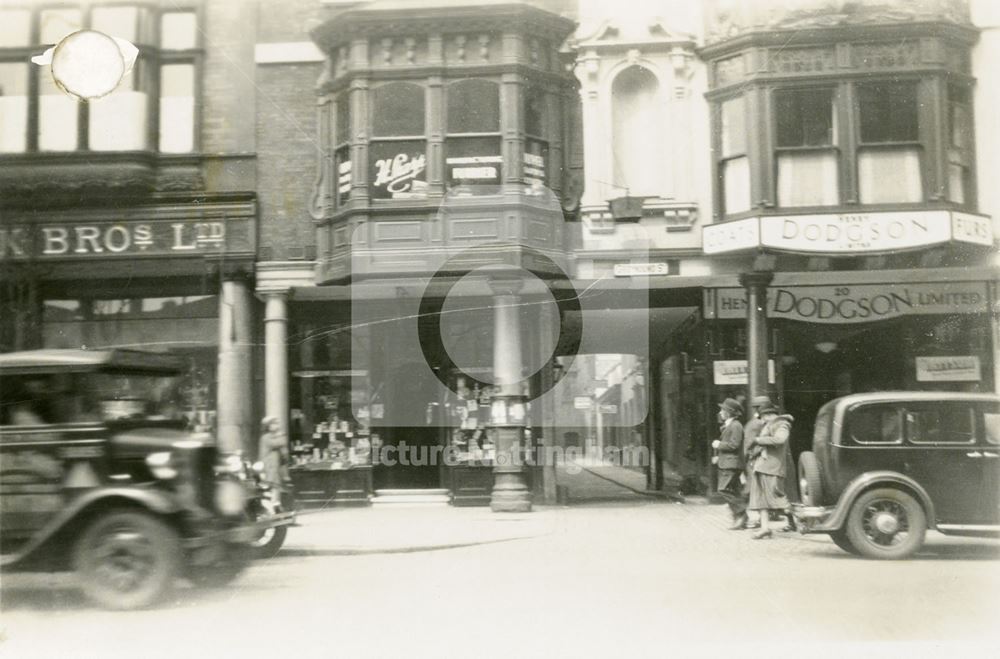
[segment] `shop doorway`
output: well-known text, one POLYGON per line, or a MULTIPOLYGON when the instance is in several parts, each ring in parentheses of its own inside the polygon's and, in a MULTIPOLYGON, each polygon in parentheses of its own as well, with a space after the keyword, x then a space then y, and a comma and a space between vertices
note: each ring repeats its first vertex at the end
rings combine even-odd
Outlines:
POLYGON ((440 487, 440 471, 442 432, 438 411, 439 402, 436 398, 439 387, 438 381, 423 362, 402 363, 385 377, 386 424, 378 430, 383 442, 383 453, 389 460, 388 464, 379 463, 374 466, 373 478, 375 489, 427 489, 440 487), (414 425, 414 420, 425 419, 425 425, 414 425))

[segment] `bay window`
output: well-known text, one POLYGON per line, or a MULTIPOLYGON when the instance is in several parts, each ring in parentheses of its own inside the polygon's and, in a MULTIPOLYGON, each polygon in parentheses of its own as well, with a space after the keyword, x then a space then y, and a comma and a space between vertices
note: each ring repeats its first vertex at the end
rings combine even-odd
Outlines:
POLYGON ((751 206, 750 177, 750 167, 747 152, 747 116, 744 96, 738 96, 722 102, 720 110, 720 156, 718 172, 719 183, 723 192, 721 200, 724 212, 728 214, 740 213, 749 210, 751 206))
POLYGON ((0 153, 92 151, 138 151, 156 149, 168 153, 187 153, 196 150, 196 61, 198 56, 197 15, 193 10, 179 10, 158 14, 146 7, 126 4, 94 6, 86 13, 77 7, 0 8, 0 153), (60 42, 66 35, 81 29, 93 29, 135 44, 141 49, 132 69, 111 94, 85 103, 65 93, 55 83, 48 68, 27 63, 31 57, 60 42))
POLYGON ((838 153, 836 149, 836 128, 832 89, 789 89, 776 91, 774 100, 776 129, 777 198, 779 206, 825 206, 839 203, 838 153))
POLYGON ((372 138, 369 150, 369 192, 372 199, 395 199, 423 197, 427 195, 425 117, 425 91, 422 86, 407 82, 391 82, 372 89, 372 138))
POLYGON ((497 186, 501 183, 502 165, 500 125, 499 85, 493 81, 478 79, 467 79, 449 83, 446 93, 446 126, 445 161, 447 184, 453 186, 468 184, 497 186))

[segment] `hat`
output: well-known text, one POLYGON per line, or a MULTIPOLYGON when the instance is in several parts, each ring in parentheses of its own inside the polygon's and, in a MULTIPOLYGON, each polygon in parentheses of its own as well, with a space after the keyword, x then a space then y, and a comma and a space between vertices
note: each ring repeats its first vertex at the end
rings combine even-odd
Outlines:
POLYGON ((740 403, 736 400, 732 398, 727 398, 721 403, 719 403, 719 406, 732 416, 742 416, 743 412, 743 409, 740 403))
POLYGON ((753 396, 751 403, 751 407, 772 407, 774 406, 772 402, 768 396, 765 395, 753 396))
POLYGON ((780 414, 779 408, 773 404, 769 404, 761 407, 758 413, 761 415, 768 414, 780 414))

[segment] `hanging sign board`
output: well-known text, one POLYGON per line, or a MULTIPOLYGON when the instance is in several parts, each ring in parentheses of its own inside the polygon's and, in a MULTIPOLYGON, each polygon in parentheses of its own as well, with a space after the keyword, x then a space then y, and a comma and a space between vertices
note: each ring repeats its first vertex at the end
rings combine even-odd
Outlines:
POLYGON ((977 382, 981 380, 980 359, 976 356, 917 356, 916 361, 916 371, 917 381, 924 382, 977 382))
MULTIPOLYGON (((715 385, 748 385, 748 364, 747 360, 720 360, 713 362, 713 381, 715 385)), ((768 359, 768 382, 773 385, 776 381, 774 360, 768 359)))

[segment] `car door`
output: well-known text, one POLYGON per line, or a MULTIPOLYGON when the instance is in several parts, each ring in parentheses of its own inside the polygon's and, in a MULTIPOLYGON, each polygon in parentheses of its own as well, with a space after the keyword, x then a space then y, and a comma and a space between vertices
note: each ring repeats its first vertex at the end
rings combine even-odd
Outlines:
POLYGON ((984 471, 984 484, 983 499, 989 521, 986 524, 1000 525, 1000 403, 987 403, 980 408, 982 429, 980 440, 983 455, 982 464, 984 471))
POLYGON ((976 407, 969 402, 955 401, 907 402, 906 409, 906 429, 907 457, 905 469, 929 494, 934 504, 937 521, 946 524, 988 524, 991 514, 984 494, 988 486, 986 460, 977 438, 976 407))

